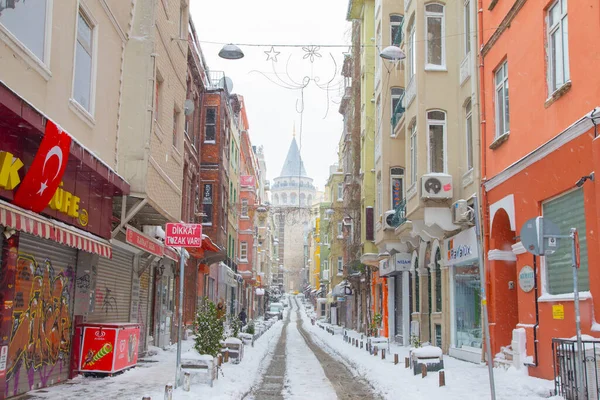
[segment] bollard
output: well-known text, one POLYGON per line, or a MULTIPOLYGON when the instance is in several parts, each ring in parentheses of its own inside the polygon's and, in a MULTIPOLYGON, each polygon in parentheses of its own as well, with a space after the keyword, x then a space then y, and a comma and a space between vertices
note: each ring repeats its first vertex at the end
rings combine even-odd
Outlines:
POLYGON ((227 348, 224 353, 224 360, 222 360, 226 363, 230 362, 229 361, 229 351, 227 348))
POLYGON ((421 364, 421 370, 422 378, 425 378, 427 375, 427 366, 425 364, 421 364))
POLYGON ((405 368, 410 368, 410 359, 407 357, 405 357, 405 368))
POLYGON ((190 390, 191 380, 191 376, 189 372, 185 372, 184 375, 183 386, 183 390, 187 392, 191 391, 190 390))
POLYGON ((165 394, 164 399, 167 400, 172 400, 173 389, 173 385, 169 383, 165 387, 165 394))
POLYGON ((363 342, 361 339, 360 345, 360 349, 363 349, 363 342))
POLYGON ((358 347, 358 340, 356 340, 355 345, 355 347, 359 348, 358 347))
POLYGON ((397 365, 398 363, 398 355, 396 352, 394 355, 394 364, 397 365))
POLYGON ((445 386, 445 374, 443 370, 439 371, 439 387, 445 386))
POLYGON ((222 354, 218 354, 217 357, 217 365, 219 368, 222 364, 223 360, 223 356, 222 354))
POLYGON ((376 356, 378 355, 378 348, 379 347, 375 346, 373 351, 373 355, 376 356))
POLYGON ((385 349, 382 349, 381 356, 382 360, 385 360, 385 349))
POLYGON ((151 397, 149 396, 146 396, 142 397, 142 400, 151 400, 151 397))

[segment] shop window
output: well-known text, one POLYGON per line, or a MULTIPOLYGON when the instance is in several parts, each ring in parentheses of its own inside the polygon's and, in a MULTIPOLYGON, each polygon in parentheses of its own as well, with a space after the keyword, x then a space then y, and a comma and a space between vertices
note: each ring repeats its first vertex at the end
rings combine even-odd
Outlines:
POLYGON ((480 290, 481 286, 479 267, 476 265, 458 266, 453 266, 453 273, 455 321, 455 347, 460 349, 464 347, 482 349, 481 310, 480 290))
MULTIPOLYGON (((588 269, 588 250, 583 189, 577 189, 552 200, 543 203, 543 216, 557 225, 563 235, 569 234, 571 228, 576 228, 578 232, 580 245, 580 267, 578 271, 578 279, 579 291, 588 291, 590 287, 588 269)), ((555 254, 545 256, 545 264, 547 284, 547 290, 551 294, 573 293, 571 244, 570 240, 562 239, 555 254)))
POLYGON ((76 45, 75 54, 75 59, 73 95, 74 100, 83 108, 92 115, 93 111, 93 63, 93 45, 94 37, 93 26, 88 18, 87 18, 80 9, 78 16, 76 45))
POLYGON ((51 28, 51 24, 47 24, 47 19, 50 6, 52 0, 20 1, 0 1, 0 24, 7 30, 28 50, 38 59, 43 62, 48 61, 48 52, 46 47, 49 37, 48 32, 51 28))

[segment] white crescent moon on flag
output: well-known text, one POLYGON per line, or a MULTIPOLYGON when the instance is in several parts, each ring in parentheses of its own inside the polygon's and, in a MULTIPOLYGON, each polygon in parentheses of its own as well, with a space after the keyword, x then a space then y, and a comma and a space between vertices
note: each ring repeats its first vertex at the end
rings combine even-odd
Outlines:
POLYGON ((63 155, 62 150, 58 145, 53 147, 52 147, 48 153, 47 154, 45 158, 42 170, 42 174, 44 174, 44 172, 46 164, 51 157, 55 156, 58 158, 59 162, 57 170, 55 176, 51 179, 54 180, 58 176, 62 165, 63 159, 63 155))

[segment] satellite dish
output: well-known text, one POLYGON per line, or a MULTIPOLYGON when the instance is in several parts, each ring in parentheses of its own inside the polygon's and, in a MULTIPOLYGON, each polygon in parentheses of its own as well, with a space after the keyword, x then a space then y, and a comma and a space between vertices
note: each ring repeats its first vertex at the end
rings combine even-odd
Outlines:
POLYGON ((195 108, 195 105, 192 99, 186 99, 184 103, 184 114, 187 116, 193 113, 195 108))
POLYGON ((219 85, 227 90, 228 93, 231 93, 233 88, 233 84, 232 80, 228 77, 224 76, 226 77, 221 78, 219 82, 219 85))

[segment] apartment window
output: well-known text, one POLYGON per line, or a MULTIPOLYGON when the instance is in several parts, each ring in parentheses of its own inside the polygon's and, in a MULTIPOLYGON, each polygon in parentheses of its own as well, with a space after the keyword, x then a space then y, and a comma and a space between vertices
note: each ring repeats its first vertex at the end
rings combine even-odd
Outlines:
POLYGON ((390 42, 391 44, 399 47, 402 41, 402 29, 403 15, 390 15, 390 42))
POLYGON ((470 99, 465 106, 465 115, 466 137, 466 154, 467 170, 470 170, 474 168, 473 161, 473 155, 474 151, 473 147, 472 124, 472 104, 470 99))
POLYGON ((416 32, 414 20, 414 15, 410 21, 409 26, 407 32, 408 32, 407 53, 408 63, 407 61, 408 70, 408 74, 409 82, 415 74, 416 70, 416 32))
POLYGON ((413 121, 410 127, 410 159, 411 175, 410 173, 411 180, 411 184, 415 184, 417 180, 417 138, 416 121, 413 121))
POLYGON ((445 63, 445 51, 444 46, 445 42, 444 35, 445 28, 444 23, 444 6, 440 4, 434 3, 425 5, 426 21, 426 67, 431 67, 435 68, 444 67, 445 63))
MULTIPOLYGON (((375 138, 374 149, 374 155, 376 162, 381 156, 381 123, 382 119, 381 108, 381 99, 378 97, 376 105, 376 117, 378 122, 376 126, 375 138)), ((382 57, 377 57, 380 58, 382 57)))
POLYGON ((435 312, 442 312, 442 288, 441 265, 441 253, 439 248, 438 248, 435 255, 434 270, 433 272, 435 281, 435 309, 434 307, 435 312))
POLYGON ((404 198, 404 168, 398 167, 394 167, 390 169, 390 179, 391 201, 391 208, 394 209, 398 208, 404 198))
POLYGON ((466 0, 464 4, 464 41, 465 57, 470 53, 471 45, 471 17, 470 4, 471 4, 470 0, 466 0))
POLYGON ((205 132, 205 142, 210 142, 214 143, 216 136, 216 131, 217 107, 210 107, 206 109, 205 132))
POLYGON ((213 184, 204 184, 203 189, 203 197, 202 201, 203 209, 203 213, 205 214, 202 218, 202 223, 208 225, 212 225, 213 219, 213 184))
POLYGON ((338 238, 342 238, 343 236, 343 224, 342 222, 338 222, 337 225, 337 234, 338 238))
POLYGON ((198 223, 200 215, 200 189, 198 184, 197 183, 197 178, 195 175, 192 180, 193 183, 195 187, 194 192, 193 214, 191 220, 192 222, 197 223, 198 223))
POLYGON ((414 290, 414 312, 420 313, 420 280, 418 268, 418 257, 416 257, 415 262, 413 266, 414 290))
POLYGON ((178 127, 179 123, 180 113, 179 111, 175 109, 173 115, 173 136, 172 145, 175 147, 179 146, 178 145, 178 127))
POLYGON ((74 100, 87 111, 92 113, 92 86, 93 44, 93 27, 89 21, 80 10, 78 15, 77 30, 77 37, 75 59, 75 71, 73 93, 74 100))
POLYGON ((244 217, 248 217, 248 200, 246 199, 242 199, 241 202, 241 216, 244 217))
POLYGON ((338 257, 337 260, 337 274, 339 275, 343 275, 343 259, 342 257, 338 257))
POLYGON ((446 114, 442 111, 429 111, 427 114, 428 134, 429 152, 428 151, 429 163, 429 173, 446 173, 446 167, 445 137, 446 125, 446 114))
POLYGON ((381 173, 380 171, 377 175, 377 179, 376 184, 377 184, 376 193, 376 205, 377 209, 376 211, 380 216, 383 214, 382 195, 382 180, 381 173))
POLYGON ((496 125, 496 136, 497 138, 505 134, 508 134, 510 130, 509 121, 509 94, 508 71, 507 60, 495 71, 495 89, 496 99, 495 103, 496 125))
POLYGON ((48 56, 46 46, 48 31, 52 24, 47 25, 47 18, 48 8, 50 1, 46 0, 28 1, 0 0, 3 9, 0 15, 0 23, 5 28, 38 59, 43 62, 47 62, 48 56))
POLYGON ((343 185, 342 183, 338 183, 337 186, 337 200, 339 201, 343 201, 343 185))
POLYGON ((402 105, 402 98, 404 94, 404 88, 391 88, 391 112, 392 118, 396 118, 394 119, 398 121, 404 112, 404 109, 402 105))
POLYGON ((328 234, 325 234, 324 236, 324 240, 323 244, 325 245, 329 245, 329 239, 328 234))
MULTIPOLYGON (((376 35, 376 45, 378 49, 382 49, 382 30, 381 23, 380 23, 377 28, 376 35)), ((376 79, 379 79, 381 75, 381 71, 382 61, 381 57, 376 57, 376 79)))
POLYGON ((194 98, 194 107, 191 112, 190 114, 185 117, 185 134, 188 138, 193 146, 195 147, 197 144, 197 138, 195 134, 195 110, 197 106, 197 103, 194 98))
MULTIPOLYGON (((556 224, 563 234, 569 233, 571 228, 576 228, 578 232, 580 245, 580 265, 578 272, 579 291, 589 291, 589 285, 587 233, 584 205, 584 196, 583 189, 578 189, 546 202, 542 206, 543 216, 556 224)), ((571 240, 562 239, 555 253, 545 256, 545 262, 547 289, 550 294, 573 293, 572 262, 571 253, 572 249, 571 240)))
POLYGON ((569 64, 568 37, 567 0, 558 0, 549 8, 547 21, 548 33, 548 49, 549 85, 552 93, 568 81, 570 77, 569 64))
POLYGON ((329 269, 329 261, 327 260, 323 260, 323 271, 328 271, 329 269))
POLYGON ((240 244, 240 253, 239 251, 241 261, 248 261, 248 243, 245 241, 241 241, 240 244))

